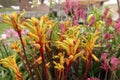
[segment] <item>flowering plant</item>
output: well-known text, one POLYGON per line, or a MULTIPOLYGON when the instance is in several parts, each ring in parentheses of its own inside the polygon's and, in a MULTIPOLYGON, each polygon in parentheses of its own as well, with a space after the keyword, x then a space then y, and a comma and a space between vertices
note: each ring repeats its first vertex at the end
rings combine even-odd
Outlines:
MULTIPOLYGON (((120 28, 119 23, 120 19, 116 20, 118 21, 113 21, 112 18, 111 13, 109 8, 105 9, 104 13, 95 8, 91 11, 87 17, 86 17, 84 12, 80 11, 83 9, 78 8, 75 4, 71 6, 72 2, 70 3, 66 3, 66 8, 67 14, 70 10, 70 13, 72 8, 77 7, 77 9, 72 15, 71 19, 62 22, 55 20, 57 21, 51 20, 49 16, 43 16, 42 15, 40 19, 33 17, 29 19, 25 19, 23 16, 25 12, 18 13, 14 12, 13 13, 9 15, 3 14, 2 17, 3 18, 2 22, 9 24, 14 30, 15 31, 14 35, 17 40, 11 40, 11 41, 8 46, 10 46, 9 48, 12 52, 12 53, 0 59, 0 65, 13 71, 14 75, 13 75, 15 80, 30 80, 28 79, 35 80, 88 80, 108 80, 106 79, 115 80, 119 80, 120 77, 116 74, 119 69, 120 62, 119 57, 119 52, 120 48, 119 44, 120 34, 119 32, 120 28), (82 25, 77 22, 77 24, 74 23, 74 20, 80 21, 78 20, 83 17, 87 19, 82 25), (78 11, 79 15, 75 12, 78 11), (22 32, 26 29, 25 33, 22 32)), ((0 45, 0 54, 3 55, 2 48, 3 47, 7 53, 6 47, 5 45, 0 45)), ((11 36, 8 30, 7 32, 9 35, 5 35, 8 39, 10 35, 11 36)), ((3 39, 0 40, 4 44, 3 39)))

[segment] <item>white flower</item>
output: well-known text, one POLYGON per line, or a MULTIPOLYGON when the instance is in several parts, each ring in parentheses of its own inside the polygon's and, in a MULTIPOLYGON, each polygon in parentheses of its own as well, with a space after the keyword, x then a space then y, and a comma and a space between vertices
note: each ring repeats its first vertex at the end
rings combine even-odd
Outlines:
POLYGON ((6 39, 6 34, 2 34, 0 38, 0 40, 4 39, 2 40, 6 39))

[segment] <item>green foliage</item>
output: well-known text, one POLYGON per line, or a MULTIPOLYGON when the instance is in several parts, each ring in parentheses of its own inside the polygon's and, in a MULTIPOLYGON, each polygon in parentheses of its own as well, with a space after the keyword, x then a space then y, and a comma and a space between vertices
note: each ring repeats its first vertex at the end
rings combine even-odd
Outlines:
POLYGON ((5 30, 10 28, 8 25, 0 22, 0 34, 4 33, 5 30))

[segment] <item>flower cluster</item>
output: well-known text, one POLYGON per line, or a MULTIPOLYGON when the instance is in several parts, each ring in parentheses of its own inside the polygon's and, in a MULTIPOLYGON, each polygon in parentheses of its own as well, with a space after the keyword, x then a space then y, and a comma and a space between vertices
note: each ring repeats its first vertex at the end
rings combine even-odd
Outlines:
POLYGON ((65 8, 65 12, 72 17, 72 20, 74 25, 78 25, 79 23, 79 21, 80 19, 85 20, 86 18, 86 13, 84 9, 80 7, 80 0, 66 0, 65 8))
POLYGON ((119 17, 115 22, 112 18, 112 15, 110 9, 108 8, 103 11, 99 10, 95 8, 89 12, 88 16, 86 16, 85 10, 80 8, 79 4, 80 0, 66 0, 65 11, 69 16, 70 13, 70 19, 68 20, 62 21, 56 20, 52 20, 49 16, 45 15, 38 18, 33 17, 26 19, 23 16, 25 12, 21 12, 21 13, 14 12, 9 15, 3 14, 2 17, 2 22, 10 25, 13 29, 10 29, 6 31, 1 35, 0 42, 1 42, 0 47, 0 67, 4 67, 12 70, 14 74, 14 78, 17 80, 30 80, 28 79, 35 80, 80 80, 113 80, 119 80, 119 68, 120 62, 119 58, 120 44, 120 21, 119 17), (83 24, 79 24, 79 21, 82 17, 83 21, 84 19, 83 24), (5 45, 5 40, 10 43, 9 45, 5 45), (10 53, 9 48, 12 52, 12 54, 8 54, 10 53), (8 46, 10 47, 5 47, 8 46), (5 54, 3 53, 6 52, 5 54))

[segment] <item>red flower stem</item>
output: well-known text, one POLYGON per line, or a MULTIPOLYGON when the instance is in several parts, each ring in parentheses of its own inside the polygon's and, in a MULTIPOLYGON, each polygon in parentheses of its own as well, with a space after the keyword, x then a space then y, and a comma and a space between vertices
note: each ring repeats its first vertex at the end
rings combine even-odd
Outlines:
POLYGON ((55 75, 56 73, 55 80, 59 79, 58 78, 58 70, 55 70, 55 75))
POLYGON ((26 62, 29 72, 29 74, 32 80, 34 80, 34 79, 31 68, 30 67, 30 63, 27 57, 24 44, 22 38, 22 36, 20 32, 18 32, 19 37, 21 42, 24 55, 24 58, 26 62))
POLYGON ((58 71, 58 76, 57 80, 62 80, 60 79, 61 77, 61 71, 58 71))
POLYGON ((79 63, 79 59, 78 57, 76 64, 75 76, 75 80, 78 80, 78 75, 79 63))
POLYGON ((17 80, 17 79, 20 80, 24 80, 24 79, 20 72, 16 72, 15 75, 16 73, 15 78, 17 80))
POLYGON ((67 65, 65 78, 64 80, 68 80, 69 72, 72 62, 70 62, 69 65, 67 65))
MULTIPOLYGON (((37 76, 38 80, 41 80, 40 73, 38 69, 36 64, 35 64, 32 66, 37 76)), ((35 61, 35 59, 32 53, 31 54, 32 60, 35 61)))
MULTIPOLYGON (((35 47, 34 49, 34 58, 37 59, 38 59, 38 57, 35 47)), ((35 66, 38 68, 39 75, 40 73, 39 69, 40 71, 40 65, 39 64, 35 66)), ((40 74, 40 78, 42 79, 41 76, 40 74)))
MULTIPOLYGON (((37 76, 38 80, 41 80, 40 73, 38 68, 36 64, 33 64, 32 66, 37 76)), ((30 52, 32 51, 28 48, 29 51, 33 61, 37 60, 36 59, 35 56, 36 55, 30 52)), ((35 49, 34 51, 36 52, 35 49)))
POLYGON ((42 65, 43 73, 45 77, 45 80, 49 80, 47 72, 45 59, 43 46, 41 46, 40 50, 39 50, 41 54, 42 60, 42 65))
POLYGON ((59 75, 59 71, 57 69, 57 75, 55 80, 58 80, 59 75))
POLYGON ((91 55, 89 59, 86 63, 86 68, 84 73, 81 79, 79 80, 86 80, 87 78, 88 71, 89 71, 92 59, 91 55))
POLYGON ((61 80, 64 80, 64 71, 62 71, 62 75, 61 80))
POLYGON ((23 66, 25 70, 28 70, 26 71, 30 74, 28 69, 24 61, 24 57, 20 54, 22 53, 18 53, 18 54, 20 57, 23 63, 23 66))

